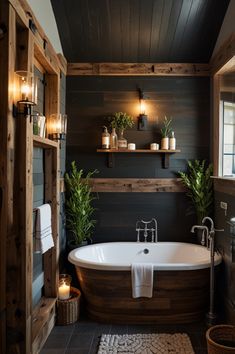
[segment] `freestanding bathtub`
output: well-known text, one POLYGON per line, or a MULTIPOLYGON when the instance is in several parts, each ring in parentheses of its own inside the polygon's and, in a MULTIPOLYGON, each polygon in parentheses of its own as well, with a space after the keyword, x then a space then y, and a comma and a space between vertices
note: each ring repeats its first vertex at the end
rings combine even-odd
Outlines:
MULTIPOLYGON (((113 242, 90 245, 75 249, 69 255, 69 261, 75 265, 78 278, 86 304, 89 316, 94 319, 102 322, 123 323, 189 323, 202 319, 207 310, 209 298, 209 281, 210 253, 205 247, 193 244, 172 242, 145 243, 141 242, 113 242), (152 298, 132 298, 131 277, 131 264, 137 262, 154 263, 154 282, 152 298)), ((215 253, 215 266, 221 262, 221 256, 215 253)))

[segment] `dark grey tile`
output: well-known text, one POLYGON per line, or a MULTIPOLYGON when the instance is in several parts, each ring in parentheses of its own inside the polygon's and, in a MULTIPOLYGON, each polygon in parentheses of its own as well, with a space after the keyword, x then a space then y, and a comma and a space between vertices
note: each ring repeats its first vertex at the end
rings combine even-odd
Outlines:
POLYGON ((200 323, 181 325, 122 325, 102 324, 94 322, 82 316, 77 323, 69 326, 56 326, 53 330, 40 354, 97 354, 99 344, 101 335, 111 333, 111 334, 152 333, 187 333, 191 340, 195 353, 196 354, 207 354, 206 345, 206 327, 204 323, 200 323))
POLYGON ((143 333, 175 333, 175 327, 174 329, 171 327, 167 326, 152 325, 128 325, 128 334, 143 333))
POLYGON ((167 325, 159 325, 161 328, 165 328, 171 330, 173 330, 178 333, 190 332, 194 333, 196 332, 200 332, 204 331, 205 328, 206 330, 206 326, 200 323, 192 323, 188 324, 184 324, 167 325))
POLYGON ((113 334, 127 334, 128 332, 128 326, 126 325, 111 325, 110 332, 108 333, 113 334))
POLYGON ((206 333, 207 332, 195 332, 195 333, 197 340, 198 345, 196 345, 200 348, 205 348, 207 346, 206 333))
POLYGON ((193 348, 202 348, 202 345, 200 343, 199 338, 196 333, 187 333, 186 331, 184 332, 188 334, 192 344, 193 348))
POLYGON ((71 336, 71 334, 69 333, 59 333, 61 334, 55 333, 51 333, 46 342, 44 348, 49 349, 64 349, 66 348, 68 343, 71 336))
POLYGON ((99 336, 103 334, 109 334, 111 329, 112 325, 106 324, 101 324, 97 325, 97 326, 94 333, 95 336, 99 336))
POLYGON ((77 323, 74 327, 74 333, 79 333, 77 334, 83 333, 87 334, 92 333, 94 333, 98 325, 97 323, 93 322, 79 322, 81 323, 77 323))
POLYGON ((94 335, 93 333, 87 334, 82 333, 78 334, 77 334, 74 332, 70 339, 69 343, 68 344, 68 349, 72 348, 85 349, 89 349, 91 346, 93 339, 94 335))
POLYGON ((154 328, 152 325, 128 325, 128 329, 127 327, 128 334, 143 333, 155 333, 154 328))
POLYGON ((94 336, 91 347, 90 348, 89 354, 97 354, 100 341, 101 336, 94 336))
POLYGON ((65 354, 65 349, 57 349, 59 348, 53 349, 46 348, 44 349, 39 353, 42 354, 65 354))
POLYGON ((52 331, 52 334, 65 334, 70 333, 70 335, 73 331, 75 326, 73 325, 75 324, 70 324, 72 325, 60 326, 55 326, 52 331))
POLYGON ((89 349, 81 349, 78 348, 74 349, 67 349, 65 353, 66 354, 87 354, 89 353, 89 349))

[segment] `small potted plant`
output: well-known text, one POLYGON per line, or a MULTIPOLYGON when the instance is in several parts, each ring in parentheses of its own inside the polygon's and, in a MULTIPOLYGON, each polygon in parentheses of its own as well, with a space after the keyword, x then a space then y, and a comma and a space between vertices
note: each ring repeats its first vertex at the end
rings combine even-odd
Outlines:
POLYGON ((169 119, 165 116, 161 130, 162 139, 161 140, 161 149, 164 150, 168 150, 169 148, 169 137, 171 133, 172 130, 171 125, 172 119, 169 119))
POLYGON ((118 148, 122 149, 123 148, 127 148, 127 141, 124 137, 123 135, 125 130, 129 127, 130 128, 132 128, 133 124, 134 124, 133 117, 127 114, 128 113, 119 112, 115 112, 113 116, 109 118, 110 122, 110 125, 112 129, 117 129, 119 133, 118 140, 118 148))
POLYGON ((91 238, 95 223, 95 221, 92 217, 95 210, 92 205, 92 201, 97 198, 95 198, 91 190, 89 180, 96 171, 90 172, 83 178, 83 170, 78 170, 74 160, 71 164, 71 168, 70 172, 65 174, 66 198, 65 202, 66 218, 66 225, 69 232, 70 230, 70 237, 67 243, 70 250, 74 248, 78 247, 85 243, 86 245, 87 240, 91 238))

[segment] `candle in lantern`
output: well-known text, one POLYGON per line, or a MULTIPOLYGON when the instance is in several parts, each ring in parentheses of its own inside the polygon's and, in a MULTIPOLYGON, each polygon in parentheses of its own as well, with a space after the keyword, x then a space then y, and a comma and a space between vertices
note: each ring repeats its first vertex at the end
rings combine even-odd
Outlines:
POLYGON ((64 300, 69 299, 70 295, 70 285, 67 285, 65 282, 59 286, 59 298, 60 300, 64 300))

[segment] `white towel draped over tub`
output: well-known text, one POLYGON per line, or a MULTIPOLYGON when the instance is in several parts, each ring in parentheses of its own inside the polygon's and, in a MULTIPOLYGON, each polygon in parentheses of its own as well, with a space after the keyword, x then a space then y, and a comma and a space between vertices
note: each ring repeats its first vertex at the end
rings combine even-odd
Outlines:
POLYGON ((134 298, 143 297, 147 297, 151 298, 152 297, 153 289, 153 264, 149 263, 133 263, 131 267, 132 287, 132 297, 134 298))
POLYGON ((54 243, 52 235, 51 218, 51 206, 48 204, 44 204, 36 208, 36 216, 35 237, 35 244, 34 251, 37 252, 44 253, 51 248, 54 247, 54 243))

